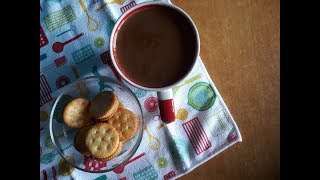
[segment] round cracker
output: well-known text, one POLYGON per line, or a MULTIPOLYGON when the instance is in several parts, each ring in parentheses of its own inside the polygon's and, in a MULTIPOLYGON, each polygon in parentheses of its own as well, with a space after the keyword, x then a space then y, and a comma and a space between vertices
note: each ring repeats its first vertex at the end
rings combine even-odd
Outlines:
POLYGON ((117 111, 108 121, 108 123, 112 125, 118 132, 120 137, 120 141, 124 142, 130 140, 134 135, 136 131, 137 127, 137 118, 135 114, 129 110, 120 108, 117 111))
POLYGON ((116 130, 112 125, 105 123, 98 123, 93 126, 89 129, 88 134, 86 138, 85 143, 91 155, 97 158, 106 158, 111 155, 115 152, 119 144, 119 136, 116 130))
POLYGON ((92 99, 90 109, 90 113, 94 119, 104 120, 110 117, 115 113, 118 108, 119 104, 119 101, 117 97, 113 92, 109 91, 104 91, 99 93, 92 99))
POLYGON ((125 109, 124 105, 120 102, 119 103, 119 107, 117 108, 125 109))
POLYGON ((80 128, 84 126, 89 122, 91 117, 89 113, 90 101, 84 98, 76 98, 68 103, 65 107, 63 113, 63 119, 66 125, 72 128, 80 128))
POLYGON ((107 161, 112 160, 114 158, 118 156, 122 149, 122 142, 120 141, 118 146, 115 152, 108 157, 106 158, 102 158, 98 160, 107 161))
POLYGON ((89 129, 94 125, 92 124, 90 125, 85 126, 78 130, 77 134, 75 135, 74 142, 74 146, 77 151, 83 155, 83 156, 88 157, 91 155, 85 143, 84 143, 86 139, 86 137, 88 134, 89 129))

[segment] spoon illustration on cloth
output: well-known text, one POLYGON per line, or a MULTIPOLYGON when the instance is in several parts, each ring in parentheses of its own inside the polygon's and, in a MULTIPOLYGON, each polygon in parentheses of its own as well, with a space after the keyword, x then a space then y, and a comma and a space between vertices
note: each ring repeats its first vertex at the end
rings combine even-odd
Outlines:
POLYGON ((53 51, 57 53, 59 53, 63 51, 65 45, 81 37, 82 35, 83 37, 83 33, 81 33, 76 36, 72 38, 67 41, 63 42, 55 42, 52 46, 53 51))
POLYGON ((175 96, 176 93, 180 88, 193 82, 196 80, 200 79, 202 76, 202 74, 199 74, 187 80, 182 84, 179 85, 174 88, 173 89, 173 93, 175 96))
MULTIPOLYGON (((142 153, 139 155, 131 159, 126 163, 122 166, 113 170, 116 174, 120 174, 124 171, 124 167, 130 163, 138 159, 146 154, 144 151, 143 153, 142 153)), ((114 165, 115 166, 118 164, 114 165)))

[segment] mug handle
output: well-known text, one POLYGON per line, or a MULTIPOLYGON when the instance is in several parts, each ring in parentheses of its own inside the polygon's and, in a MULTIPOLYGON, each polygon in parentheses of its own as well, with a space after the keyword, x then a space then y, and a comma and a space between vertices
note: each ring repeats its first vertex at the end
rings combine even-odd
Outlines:
POLYGON ((169 90, 157 92, 157 94, 159 105, 160 115, 162 122, 166 123, 167 124, 171 123, 171 122, 175 121, 175 110, 174 105, 173 94, 172 89, 169 89, 169 90))

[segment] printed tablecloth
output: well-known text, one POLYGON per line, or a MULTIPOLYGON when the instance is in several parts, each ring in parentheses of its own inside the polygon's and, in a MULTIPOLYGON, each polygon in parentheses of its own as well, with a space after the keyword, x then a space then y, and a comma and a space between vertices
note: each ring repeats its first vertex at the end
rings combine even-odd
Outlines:
MULTIPOLYGON (((101 180, 108 179, 169 179, 179 177, 187 173, 235 143, 241 141, 241 135, 236 124, 206 70, 200 57, 191 73, 183 83, 174 88, 174 92, 176 115, 176 121, 168 125, 164 125, 159 118, 158 104, 155 92, 148 92, 132 87, 121 79, 111 64, 109 52, 109 40, 112 29, 117 19, 123 13, 135 5, 147 1, 143 0, 109 0, 105 6, 103 0, 40 0, 40 179, 97 179, 101 180), (131 88, 138 98, 143 107, 143 111, 146 125, 141 145, 133 157, 139 156, 139 158, 127 165, 122 173, 111 172, 98 174, 94 173, 88 173, 75 169, 69 173, 61 173, 60 160, 62 159, 52 145, 49 133, 49 115, 59 89, 81 77, 98 75, 108 76, 124 83, 131 88), (53 155, 48 160, 49 154, 53 155)), ((83 162, 98 169, 105 165, 103 163, 98 166, 93 162, 83 162)), ((161 0, 168 3, 172 3, 167 0, 161 0)))

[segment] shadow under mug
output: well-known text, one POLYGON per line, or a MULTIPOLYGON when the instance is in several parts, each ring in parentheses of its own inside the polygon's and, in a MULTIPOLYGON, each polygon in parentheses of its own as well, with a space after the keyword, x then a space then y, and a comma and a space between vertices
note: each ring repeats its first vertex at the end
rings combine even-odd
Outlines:
POLYGON ((179 84, 186 78, 193 68, 199 55, 200 47, 200 41, 198 32, 196 27, 194 23, 187 13, 186 14, 183 10, 176 6, 168 3, 162 2, 146 2, 137 5, 128 10, 123 14, 121 16, 117 21, 112 31, 110 41, 110 53, 112 62, 115 68, 120 75, 125 81, 134 86, 141 89, 149 91, 153 91, 157 92, 161 121, 167 124, 175 121, 175 115, 174 100, 172 89, 179 84), (116 37, 119 30, 126 19, 135 12, 136 12, 146 7, 151 6, 156 6, 154 5, 168 7, 182 15, 186 19, 190 26, 193 30, 196 40, 195 56, 193 57, 193 61, 191 67, 180 79, 168 86, 154 88, 142 86, 134 82, 127 77, 122 71, 118 65, 115 57, 116 41, 116 37))

